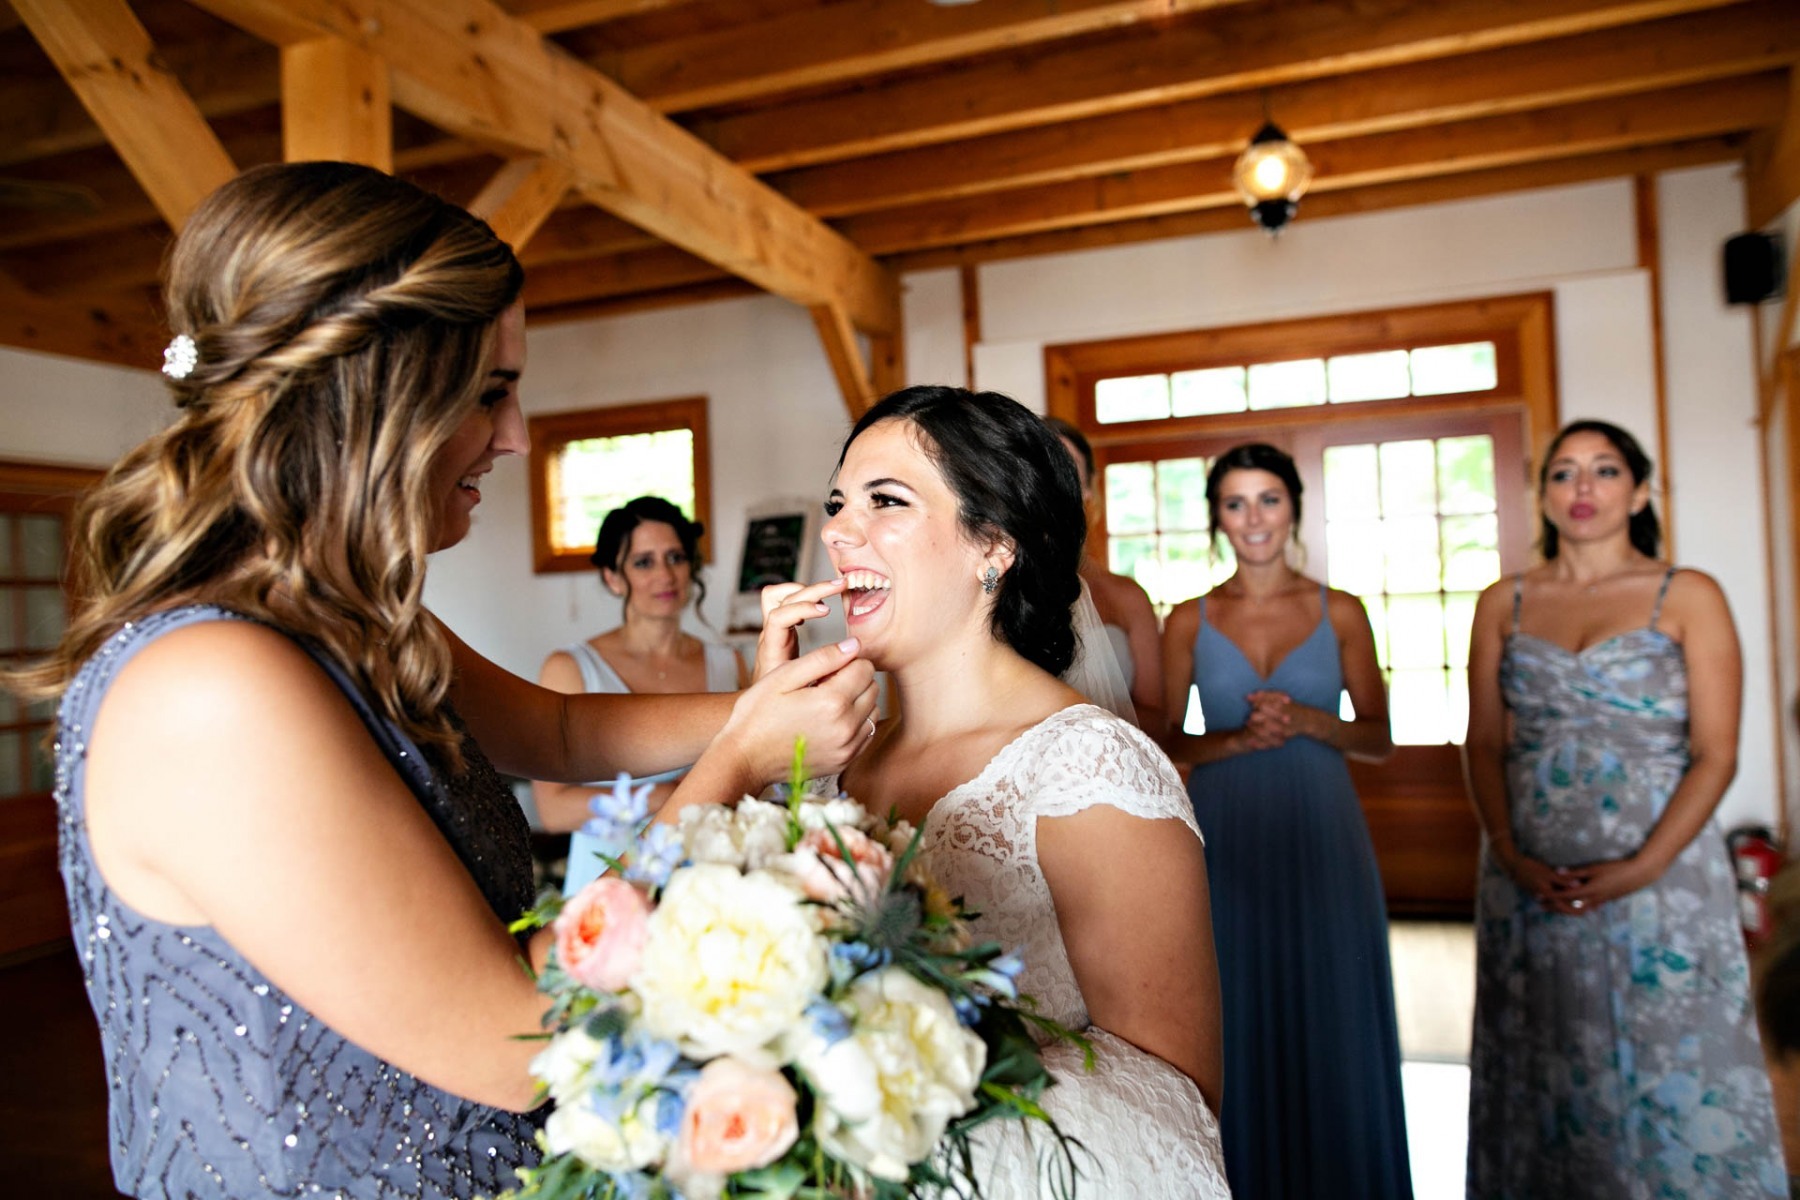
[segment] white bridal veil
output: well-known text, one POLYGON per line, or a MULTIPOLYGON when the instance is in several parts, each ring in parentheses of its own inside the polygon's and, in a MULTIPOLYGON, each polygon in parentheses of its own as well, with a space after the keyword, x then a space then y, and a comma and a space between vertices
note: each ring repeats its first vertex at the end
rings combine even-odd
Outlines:
POLYGON ((1091 703, 1107 709, 1136 726, 1137 718, 1125 676, 1093 602, 1088 585, 1084 580, 1073 613, 1073 626, 1076 639, 1075 657, 1062 676, 1063 681, 1087 697, 1091 703))

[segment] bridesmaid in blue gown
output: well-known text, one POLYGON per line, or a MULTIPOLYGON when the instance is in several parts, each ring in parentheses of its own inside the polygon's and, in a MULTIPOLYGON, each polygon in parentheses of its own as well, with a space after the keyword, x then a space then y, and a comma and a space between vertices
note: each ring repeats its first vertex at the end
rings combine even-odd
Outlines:
POLYGON ((1230 540, 1237 572, 1208 594, 1175 607, 1164 625, 1166 709, 1176 721, 1185 710, 1190 682, 1197 682, 1207 731, 1197 737, 1172 728, 1166 741, 1173 760, 1194 765, 1188 789, 1205 839, 1223 1003, 1227 1083, 1221 1120, 1231 1187, 1239 1200, 1319 1197, 1407 1200, 1411 1191, 1383 888, 1345 755, 1376 761, 1391 752, 1386 699, 1367 615, 1357 598, 1308 579, 1289 566, 1287 550, 1297 531, 1302 486, 1290 457, 1268 444, 1238 445, 1215 461, 1206 484, 1212 530, 1230 540), (1337 713, 1347 689, 1357 717, 1346 722, 1337 713))

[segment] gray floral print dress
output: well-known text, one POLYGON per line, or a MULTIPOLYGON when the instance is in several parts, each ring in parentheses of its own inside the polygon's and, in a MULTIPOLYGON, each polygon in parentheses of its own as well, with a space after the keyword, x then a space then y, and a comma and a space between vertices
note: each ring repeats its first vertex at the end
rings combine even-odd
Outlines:
MULTIPOLYGON (((1516 886, 1484 848, 1477 905, 1478 983, 1473 1045, 1467 1195, 1472 1198, 1668 1198, 1788 1196, 1787 1182, 1751 1000, 1732 871, 1718 826, 1711 821, 1654 884, 1583 915, 1552 914, 1516 886)), ((1681 646, 1655 628, 1669 580, 1665 576, 1649 625, 1575 652, 1518 630, 1520 587, 1499 671, 1503 696, 1515 723, 1505 765, 1512 830, 1520 851, 1554 866, 1628 857, 1643 844, 1688 766, 1688 667, 1681 646)))

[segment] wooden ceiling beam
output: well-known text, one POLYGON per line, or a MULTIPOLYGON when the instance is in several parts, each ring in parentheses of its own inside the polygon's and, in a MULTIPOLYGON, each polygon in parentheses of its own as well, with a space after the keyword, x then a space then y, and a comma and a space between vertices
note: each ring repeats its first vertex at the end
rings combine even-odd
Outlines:
POLYGON ((1301 144, 1654 90, 1773 69, 1800 61, 1800 25, 1788 0, 1771 0, 1724 12, 1695 14, 1641 25, 1372 71, 1348 87, 1338 78, 1305 81, 1255 93, 1228 94, 773 174, 766 181, 815 215, 829 218, 1016 187, 1194 161, 1237 152, 1268 110, 1279 114, 1283 127, 1301 144))
MULTIPOLYGON (((1788 96, 1782 121, 1778 127, 1753 139, 1748 157, 1745 183, 1748 224, 1755 229, 1776 221, 1786 209, 1800 199, 1800 68, 1790 68, 1788 75, 1788 96)), ((1800 286, 1790 275, 1788 286, 1791 293, 1800 286)))
POLYGON ((725 277, 719 280, 560 306, 532 309, 529 319, 534 328, 542 325, 614 317, 630 313, 728 299, 744 298, 764 294, 746 281, 725 277))
POLYGON ((1454 55, 1600 30, 1732 4, 1736 0, 1515 0, 1503 5, 1487 0, 1365 0, 1350 6, 1335 0, 1310 0, 1278 6, 1233 7, 1161 31, 1109 38, 1097 45, 1081 42, 868 87, 851 94, 831 94, 693 122, 691 127, 724 154, 758 174, 1032 126, 1454 55))
POLYGON ((52 300, 32 294, 11 278, 0 274, 0 346, 140 368, 158 367, 166 333, 160 315, 149 299, 139 292, 78 303, 52 300))
MULTIPOLYGON (((276 104, 280 97, 276 50, 264 41, 234 29, 207 40, 158 48, 157 69, 180 82, 201 113, 212 120, 276 104)), ((0 166, 108 145, 108 137, 73 93, 58 80, 30 76, 0 81, 0 166)))
POLYGON ((574 174, 566 163, 543 157, 514 159, 503 166, 468 206, 470 212, 486 220, 498 235, 519 253, 531 239, 567 193, 574 174))
POLYGON ((12 0, 17 11, 171 228, 179 229, 193 209, 209 193, 236 174, 237 169, 193 101, 162 64, 146 30, 122 0, 12 0))
MULTIPOLYGON (((1557 160, 1326 193, 1303 199, 1297 221, 1307 222, 1337 216, 1440 203, 1742 160, 1745 142, 1739 135, 1571 159, 1557 160)), ((885 260, 897 273, 1048 255, 1254 228, 1242 206, 1210 209, 899 254, 885 260)))
POLYGON ((386 63, 363 48, 343 39, 330 37, 280 47, 280 74, 284 161, 289 162, 331 160, 360 163, 391 174, 394 164, 390 72, 386 63))
MULTIPOLYGON (((1631 99, 1613 99, 1307 146, 1316 173, 1309 195, 1404 180, 1749 131, 1778 122, 1787 95, 1783 73, 1695 85, 1631 99)), ((1070 183, 1048 185, 849 218, 839 228, 878 255, 1212 207, 1235 208, 1242 204, 1229 179, 1233 155, 1210 160, 1070 183)))
POLYGON ((683 3, 688 0, 502 0, 501 6, 526 24, 543 33, 554 33, 661 10, 683 3))
POLYGON ((1163 21, 1187 13, 1245 2, 1241 0, 1059 0, 987 0, 979 5, 932 5, 913 0, 857 0, 794 12, 751 24, 648 44, 596 57, 593 64, 662 112, 679 112, 746 101, 964 58, 1026 48, 1043 42, 1112 31, 1146 21, 1163 21))
POLYGON ((395 102, 454 135, 560 161, 572 168, 575 190, 604 209, 703 259, 803 306, 837 301, 863 329, 889 330, 899 323, 898 285, 885 270, 836 233, 590 68, 550 46, 538 33, 484 0, 440 0, 428 6, 378 5, 377 0, 196 0, 200 7, 280 44, 332 35, 354 40, 396 67, 395 102))
POLYGON ((671 246, 558 264, 528 271, 523 298, 527 311, 578 303, 729 278, 729 274, 715 265, 671 246))
POLYGON ((873 383, 853 326, 840 308, 827 304, 813 307, 810 311, 828 362, 851 420, 855 421, 871 408, 877 399, 873 383))

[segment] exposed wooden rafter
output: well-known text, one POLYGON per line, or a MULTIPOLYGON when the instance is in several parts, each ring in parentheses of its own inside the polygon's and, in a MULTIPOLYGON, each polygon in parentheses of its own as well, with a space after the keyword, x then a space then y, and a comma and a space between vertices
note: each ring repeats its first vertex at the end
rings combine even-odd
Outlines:
POLYGON ((1015 51, 1045 42, 1110 31, 1143 22, 1245 2, 1241 0, 1064 0, 1052 5, 1039 0, 990 0, 978 5, 932 5, 913 0, 854 0, 786 14, 748 28, 725 28, 601 56, 594 64, 661 111, 675 112, 764 98, 807 88, 1002 51, 1015 51))
POLYGON ((1519 0, 1503 5, 1484 0, 1368 0, 1350 7, 1335 0, 1312 0, 1276 7, 1231 8, 1163 34, 1113 39, 1092 48, 1079 41, 1026 58, 985 61, 932 76, 908 77, 848 94, 808 98, 695 123, 694 128, 728 157, 760 173, 1236 91, 1241 91, 1565 36, 1729 4, 1732 0, 1519 0))
POLYGON ((145 29, 123 0, 15 0, 14 7, 169 225, 178 229, 201 199, 236 173, 236 167, 186 92, 161 63, 145 29))
POLYGON ((574 173, 566 163, 545 157, 515 159, 509 162, 495 175, 468 206, 470 211, 488 221, 498 235, 518 252, 526 245, 568 191, 574 173))
POLYGON ((1300 220, 1723 162, 1744 163, 1749 224, 1764 225, 1800 197, 1800 8, 1791 0, 997 0, 961 7, 879 0, 18 0, 60 28, 90 26, 75 57, 0 21, 0 275, 0 304, 29 315, 0 320, 42 331, 51 312, 100 358, 119 340, 117 313, 149 311, 173 217, 237 166, 322 155, 378 163, 488 217, 520 252, 535 322, 774 290, 813 312, 854 411, 899 381, 900 341, 870 331, 899 317, 893 271, 1251 228, 1227 175, 1249 132, 1271 115, 1311 153, 1317 172, 1300 220), (114 148, 88 104, 138 128, 114 148), (173 100, 145 104, 135 87, 173 100))
POLYGON ((442 0, 428 6, 383 5, 377 0, 199 0, 199 6, 281 45, 335 36, 356 42, 396 67, 395 102, 460 137, 560 161, 571 169, 574 187, 586 198, 680 248, 805 307, 836 302, 864 329, 891 330, 898 320, 898 288, 892 276, 845 240, 592 69, 550 47, 536 31, 483 0, 442 0))

